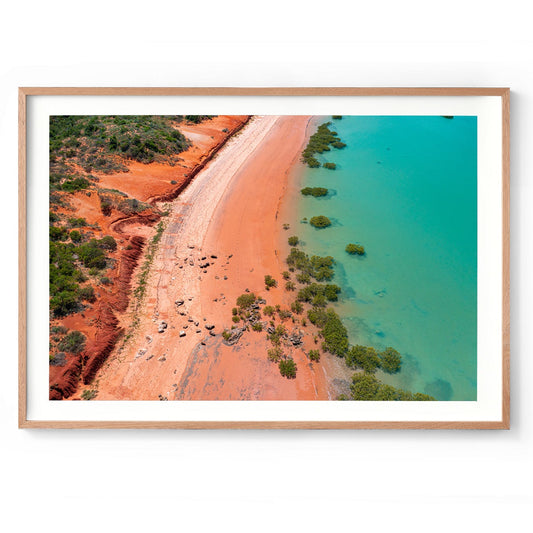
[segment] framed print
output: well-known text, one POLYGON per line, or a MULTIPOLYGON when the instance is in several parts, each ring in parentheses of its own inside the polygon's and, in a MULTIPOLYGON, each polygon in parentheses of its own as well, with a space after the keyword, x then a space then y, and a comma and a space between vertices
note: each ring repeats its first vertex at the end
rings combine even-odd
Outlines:
POLYGON ((20 321, 19 426, 27 428, 509 428, 509 89, 491 88, 21 88, 19 94, 20 321))

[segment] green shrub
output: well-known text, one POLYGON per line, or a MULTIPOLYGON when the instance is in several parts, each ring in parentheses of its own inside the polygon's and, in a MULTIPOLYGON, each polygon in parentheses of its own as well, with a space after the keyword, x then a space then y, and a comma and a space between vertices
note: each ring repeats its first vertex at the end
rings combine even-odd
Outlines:
POLYGON ((273 306, 268 305, 264 307, 262 311, 265 316, 271 316, 274 314, 275 310, 273 306))
POLYGON ((297 371, 297 366, 293 359, 288 359, 279 361, 278 365, 280 372, 280 374, 288 379, 295 379, 297 371))
POLYGON ((317 197, 320 197, 325 196, 329 193, 327 188, 317 187, 307 187, 300 190, 302 195, 317 197))
POLYGON ((82 400, 89 401, 95 398, 98 392, 97 390, 92 390, 86 389, 88 390, 84 390, 81 395, 82 400))
POLYGON ((344 356, 348 350, 349 344, 347 331, 340 318, 332 309, 326 309, 326 320, 321 332, 324 339, 322 346, 324 350, 329 352, 338 356, 344 356))
POLYGON ((296 287, 295 283, 291 281, 287 281, 285 285, 285 289, 288 291, 294 291, 296 287))
POLYGON ((74 354, 78 354, 84 350, 86 342, 86 338, 81 332, 77 331, 71 331, 62 339, 58 345, 58 350, 74 354))
POLYGON ((320 361, 320 354, 319 350, 310 350, 308 354, 308 356, 311 361, 318 362, 320 361))
POLYGON ((280 361, 283 356, 283 353, 280 347, 276 346, 268 350, 267 355, 268 353, 268 358, 271 362, 275 362, 276 363, 280 361))
POLYGON ((289 280, 290 278, 290 273, 288 271, 284 271, 282 274, 282 276, 285 280, 289 280))
POLYGON ((77 252, 80 259, 86 268, 93 268, 102 269, 106 267, 106 257, 104 253, 100 247, 98 242, 96 239, 92 239, 87 243, 83 244, 77 248, 77 252))
POLYGON ((284 320, 292 317, 292 313, 288 310, 284 310, 280 309, 279 311, 278 309, 278 315, 281 320, 284 320))
POLYGON ((322 153, 326 151, 330 151, 330 145, 336 142, 340 142, 337 133, 329 129, 330 122, 327 122, 318 126, 316 133, 311 136, 307 145, 302 154, 302 161, 312 168, 316 168, 320 166, 320 162, 313 156, 317 153, 322 153))
POLYGON ((381 367, 383 371, 390 374, 394 374, 399 372, 401 368, 402 361, 401 356, 394 348, 389 347, 382 351, 379 355, 381 362, 381 367))
POLYGON ((58 227, 50 226, 49 229, 49 237, 51 241, 65 241, 69 237, 69 233, 66 229, 62 227, 58 227))
POLYGON ((252 324, 252 329, 257 332, 261 332, 263 330, 263 326, 261 322, 258 321, 252 324))
POLYGON ((323 164, 323 167, 327 169, 334 170, 336 169, 336 164, 331 162, 327 162, 323 164))
POLYGON ((76 230, 74 230, 70 232, 70 238, 74 243, 78 243, 80 242, 82 238, 82 234, 78 231, 76 230))
POLYGON ((242 295, 237 298, 236 302, 237 306, 243 309, 249 308, 250 307, 255 303, 256 297, 254 293, 243 293, 242 295))
POLYGON ((267 336, 268 340, 273 344, 277 346, 280 345, 282 337, 287 334, 286 333, 286 329, 282 324, 278 324, 280 325, 276 326, 275 331, 267 336))
POLYGON ((291 246, 297 246, 299 243, 299 238, 296 236, 292 236, 288 238, 288 244, 291 246))
POLYGON ((87 226, 87 221, 83 218, 69 218, 68 221, 69 226, 73 228, 78 227, 82 227, 87 226))
POLYGON ((98 245, 99 247, 107 250, 114 251, 117 249, 117 244, 115 240, 112 236, 106 236, 104 237, 98 241, 98 245))
POLYGON ((65 316, 78 310, 79 302, 76 288, 73 290, 64 290, 51 292, 50 307, 55 317, 60 317, 65 316))
POLYGON ((433 401, 436 399, 426 394, 418 393, 414 393, 383 384, 374 375, 365 373, 357 373, 352 376, 351 395, 353 400, 360 401, 433 401))
POLYGON ((365 250, 363 246, 356 244, 351 243, 346 246, 345 251, 350 254, 353 255, 363 255, 365 254, 365 250))
POLYGON ((103 276, 100 278, 100 282, 104 285, 110 285, 112 284, 112 280, 109 278, 105 276, 103 276))
POLYGON ((80 299, 85 301, 94 302, 96 298, 95 295, 94 288, 91 286, 86 286, 79 289, 78 294, 80 299))
POLYGON ((338 148, 336 149, 341 149, 346 147, 346 144, 344 142, 338 141, 334 141, 336 142, 331 143, 333 147, 338 148))
POLYGON ((369 374, 374 374, 381 365, 381 359, 374 349, 375 348, 357 345, 350 348, 345 357, 347 366, 352 367, 357 367, 362 369, 369 374))
POLYGON ((268 289, 278 286, 277 285, 277 281, 270 275, 265 275, 264 278, 265 285, 268 291, 268 289))
POLYGON ((315 216, 311 218, 309 222, 313 227, 318 228, 323 228, 327 227, 331 225, 331 222, 329 218, 325 216, 321 215, 317 216, 315 216))
POLYGON ((308 272, 301 272, 296 275, 296 280, 300 283, 304 284, 308 284, 311 282, 311 278, 308 272))
POLYGON ((210 115, 186 115, 184 116, 185 120, 186 120, 195 124, 198 124, 206 120, 210 120, 214 117, 210 115))
POLYGON ((61 186, 61 190, 69 192, 73 192, 86 189, 89 187, 90 183, 87 179, 80 177, 78 178, 74 178, 65 180, 61 186))
POLYGON ((322 302, 329 301, 338 301, 338 295, 341 291, 340 287, 334 284, 326 284, 312 283, 298 291, 297 300, 301 302, 309 302, 315 305, 314 300, 317 296, 321 297, 318 301, 322 302))
POLYGON ((241 320, 239 316, 232 316, 232 320, 234 323, 238 323, 241 320))
POLYGON ((342 116, 338 115, 333 115, 332 118, 336 120, 338 120, 342 119, 342 116))
POLYGON ((232 315, 238 315, 239 311, 238 308, 234 307, 233 309, 232 307, 232 315))
POLYGON ((296 301, 291 303, 291 309, 294 313, 299 314, 301 314, 303 311, 303 305, 298 301, 296 301))

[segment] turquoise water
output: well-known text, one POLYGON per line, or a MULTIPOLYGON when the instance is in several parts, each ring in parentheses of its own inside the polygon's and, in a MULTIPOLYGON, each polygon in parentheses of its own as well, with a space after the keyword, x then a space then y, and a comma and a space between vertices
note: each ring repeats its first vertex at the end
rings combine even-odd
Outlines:
POLYGON ((399 374, 391 376, 382 373, 377 376, 383 381, 409 390, 431 394, 439 400, 476 400, 477 226, 477 117, 456 117, 450 119, 434 116, 354 116, 332 121, 332 127, 348 147, 316 156, 322 161, 331 161, 337 163, 337 170, 305 169, 298 186, 323 186, 331 190, 326 198, 298 197, 297 219, 323 214, 333 221, 332 227, 319 230, 298 221, 293 227, 304 242, 304 250, 309 254, 331 255, 337 260, 335 282, 342 287, 342 300, 336 307, 349 331, 351 343, 370 345, 380 349, 391 345, 403 355, 403 367, 399 374), (361 243, 367 252, 365 257, 349 256, 344 250, 346 243, 361 243))

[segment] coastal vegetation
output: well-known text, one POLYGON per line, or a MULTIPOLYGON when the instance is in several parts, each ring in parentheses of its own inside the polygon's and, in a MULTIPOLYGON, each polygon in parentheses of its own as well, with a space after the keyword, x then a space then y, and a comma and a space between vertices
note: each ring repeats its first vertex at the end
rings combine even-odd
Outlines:
POLYGON ((267 291, 268 290, 277 286, 277 281, 270 275, 265 275, 264 280, 267 291))
POLYGON ((351 399, 359 401, 431 401, 435 399, 427 394, 415 393, 384 384, 373 375, 368 373, 355 373, 352 378, 352 383, 350 387, 351 393, 351 399))
POLYGON ((296 378, 297 366, 293 359, 289 358, 280 360, 278 364, 281 375, 289 379, 293 379, 296 378))
POLYGON ((329 218, 323 215, 318 215, 320 216, 315 216, 311 218, 309 222, 313 227, 318 228, 323 228, 327 227, 331 225, 331 222, 329 218))
POLYGON ((327 169, 331 170, 335 170, 336 168, 336 164, 331 162, 327 162, 322 165, 322 166, 327 169))
MULTIPOLYGON (((308 321, 318 329, 318 337, 315 336, 315 343, 322 339, 320 346, 321 350, 343 358, 347 367, 356 369, 349 399, 341 397, 338 399, 364 400, 371 399, 375 400, 408 401, 434 400, 433 397, 423 394, 410 392, 383 384, 373 375, 379 370, 391 374, 401 371, 402 358, 398 351, 390 346, 379 352, 374 347, 358 345, 350 346, 348 332, 341 319, 334 309, 328 306, 330 302, 337 302, 341 289, 337 284, 311 282, 311 277, 318 281, 325 279, 330 281, 334 275, 334 257, 310 256, 298 248, 292 248, 286 259, 289 268, 297 272, 296 280, 303 285, 297 292, 296 300, 290 308, 297 316, 304 311, 304 304, 309 305, 306 315, 308 321)), ((313 349, 308 352, 308 358, 317 363, 320 359, 320 350, 313 349)), ((307 322, 303 317, 300 322, 304 328, 307 322)))
POLYGON ((343 118, 342 116, 338 115, 333 115, 332 118, 336 120, 339 120, 343 118))
POLYGON ((302 189, 301 190, 301 194, 306 196, 321 197, 325 196, 329 193, 327 188, 319 187, 306 187, 302 189))
POLYGON ((308 357, 311 361, 318 362, 320 361, 320 354, 319 350, 313 349, 308 352, 308 357))
POLYGON ((75 163, 88 173, 95 171, 106 173, 127 170, 121 158, 147 163, 157 160, 173 161, 177 154, 187 149, 190 144, 183 134, 175 128, 182 118, 177 116, 126 115, 116 116, 90 116, 70 115, 70 116, 50 116, 50 153, 51 171, 59 172, 63 190, 70 190, 69 187, 84 187, 83 181, 74 175, 69 178, 60 171, 74 170, 75 163))
POLYGON ((206 120, 210 120, 215 116, 213 115, 185 115, 184 118, 189 122, 196 124, 198 124, 206 120))
POLYGON ((345 251, 348 253, 352 255, 363 255, 365 254, 365 250, 363 246, 361 245, 351 243, 346 246, 345 251))
POLYGON ((292 236, 288 238, 288 244, 291 246, 297 246, 299 243, 299 238, 296 236, 292 236))
POLYGON ((340 141, 337 132, 328 129, 332 122, 327 122, 318 126, 317 132, 312 135, 311 136, 307 145, 302 154, 302 161, 311 168, 317 168, 321 166, 320 162, 316 159, 315 155, 330 151, 332 146, 336 148, 342 148, 346 145, 340 141))
POLYGON ((149 244, 145 255, 145 259, 140 271, 138 279, 138 283, 134 293, 137 299, 136 311, 138 309, 143 299, 146 292, 148 278, 151 265, 155 256, 156 251, 164 229, 164 225, 162 221, 158 225, 156 231, 149 244))

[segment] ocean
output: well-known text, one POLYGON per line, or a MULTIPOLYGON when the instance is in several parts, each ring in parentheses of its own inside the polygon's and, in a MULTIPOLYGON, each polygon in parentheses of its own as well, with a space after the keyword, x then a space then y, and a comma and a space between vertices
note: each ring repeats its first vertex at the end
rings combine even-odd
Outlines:
POLYGON ((382 381, 408 390, 430 394, 438 400, 476 401, 477 388, 477 117, 457 116, 452 119, 436 116, 345 116, 340 120, 331 120, 331 127, 348 146, 315 155, 322 162, 335 162, 336 170, 304 168, 288 190, 294 210, 290 234, 298 235, 303 243, 302 248, 307 254, 332 255, 336 261, 334 282, 342 287, 341 301, 334 306, 348 329, 351 344, 362 344, 381 349, 391 346, 403 355, 402 371, 396 375, 376 374, 382 381), (301 220, 323 214, 331 219, 333 225, 324 229, 316 229, 301 220), (328 197, 316 198, 299 194, 299 189, 306 186, 329 188, 328 197), (348 243, 362 244, 367 252, 363 257, 351 256, 344 250, 348 243))

